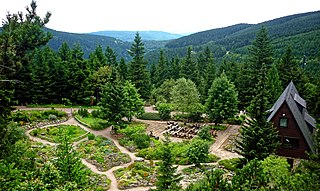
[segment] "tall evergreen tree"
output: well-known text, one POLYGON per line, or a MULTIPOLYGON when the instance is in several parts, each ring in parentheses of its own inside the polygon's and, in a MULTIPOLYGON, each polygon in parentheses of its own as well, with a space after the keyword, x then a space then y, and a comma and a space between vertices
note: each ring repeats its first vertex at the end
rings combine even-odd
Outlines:
POLYGON ((249 49, 249 60, 250 62, 248 67, 243 68, 243 72, 244 74, 243 78, 248 78, 241 81, 240 82, 243 86, 244 88, 239 89, 240 95, 240 103, 241 101, 245 108, 246 107, 250 104, 250 100, 256 96, 258 92, 255 91, 255 87, 258 81, 259 76, 259 72, 262 66, 262 64, 265 64, 268 70, 273 62, 273 54, 270 40, 269 39, 267 29, 264 27, 262 27, 257 34, 255 39, 252 44, 252 45, 249 49))
POLYGON ((115 68, 117 68, 117 57, 115 52, 108 46, 107 47, 105 52, 106 62, 107 64, 115 68))
POLYGON ((181 176, 177 172, 177 167, 173 166, 174 160, 174 156, 172 152, 171 139, 167 136, 166 135, 162 145, 161 150, 162 151, 160 157, 161 161, 157 172, 157 183, 156 181, 157 190, 162 191, 168 191, 179 190, 180 187, 179 182, 181 180, 181 176))
POLYGON ((167 63, 167 62, 164 56, 164 52, 161 48, 160 53, 160 55, 158 63, 156 67, 155 78, 155 83, 156 87, 158 87, 162 84, 164 80, 168 78, 167 63))
POLYGON ((240 137, 236 140, 236 144, 237 152, 243 156, 248 160, 256 159, 261 160, 275 152, 279 145, 278 133, 272 123, 267 121, 267 117, 268 103, 268 94, 269 94, 266 83, 267 83, 267 71, 266 66, 262 63, 262 67, 259 71, 259 80, 255 91, 259 93, 253 99, 249 107, 249 117, 245 123, 240 130, 240 137))
POLYGON ((127 65, 125 62, 124 58, 122 58, 121 57, 120 62, 118 66, 118 70, 117 68, 118 73, 119 81, 123 82, 127 80, 127 74, 128 70, 127 65))
POLYGON ((88 66, 90 69, 90 70, 94 71, 98 69, 100 67, 104 66, 107 62, 106 56, 104 55, 101 45, 98 45, 95 50, 91 53, 90 53, 88 62, 88 66))
POLYGON ((287 47, 286 51, 282 57, 281 61, 279 65, 279 75, 280 79, 282 82, 282 88, 285 89, 288 84, 292 81, 294 82, 299 92, 303 92, 303 87, 308 81, 307 77, 304 72, 297 62, 295 62, 291 47, 287 47))
POLYGON ((192 48, 190 47, 188 47, 186 56, 183 61, 181 65, 180 76, 180 78, 184 78, 189 79, 195 83, 196 81, 196 73, 197 75, 196 67, 196 63, 193 61, 192 56, 192 48))
POLYGON ((213 55, 209 48, 207 47, 205 50, 204 54, 205 58, 204 58, 206 63, 205 70, 205 75, 204 73, 205 79, 205 84, 204 101, 208 96, 208 91, 210 88, 212 84, 212 83, 216 77, 216 65, 214 61, 213 55))
POLYGON ((237 102, 238 104, 237 93, 235 87, 228 79, 226 75, 223 72, 220 77, 214 80, 210 89, 208 98, 206 102, 207 114, 208 114, 210 119, 216 123, 221 123, 223 120, 234 117, 238 110, 237 109, 237 102))
POLYGON ((268 73, 267 75, 267 79, 268 79, 266 88, 268 89, 270 93, 269 96, 270 96, 268 100, 269 100, 269 106, 271 109, 272 104, 276 101, 283 91, 281 82, 279 76, 278 70, 275 64, 272 64, 271 68, 268 73))
POLYGON ((151 86, 150 76, 149 73, 146 68, 146 63, 144 60, 144 56, 145 50, 144 45, 138 32, 137 32, 133 43, 130 49, 129 53, 132 58, 132 60, 129 64, 128 70, 129 78, 138 90, 138 92, 141 96, 145 100, 149 98, 150 94, 151 86))

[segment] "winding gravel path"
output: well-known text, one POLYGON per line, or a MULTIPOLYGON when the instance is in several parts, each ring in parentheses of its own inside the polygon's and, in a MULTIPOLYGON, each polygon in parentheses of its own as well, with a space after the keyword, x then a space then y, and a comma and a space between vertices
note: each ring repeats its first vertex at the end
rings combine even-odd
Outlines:
MULTIPOLYGON (((118 169, 127 167, 134 162, 137 158, 134 153, 131 152, 124 147, 119 144, 118 140, 114 138, 111 134, 111 128, 107 128, 99 131, 90 129, 85 126, 81 124, 73 117, 71 117, 71 112, 75 110, 70 108, 55 108, 67 112, 70 117, 69 119, 61 124, 78 126, 87 131, 97 136, 100 135, 109 139, 112 140, 122 153, 128 154, 131 160, 130 162, 122 165, 113 167, 107 171, 99 171, 95 166, 88 162, 84 159, 82 159, 82 163, 86 165, 89 169, 98 174, 103 174, 107 176, 111 181, 109 191, 119 191, 117 181, 115 176, 113 172, 118 169)), ((228 159, 233 158, 240 157, 240 155, 233 153, 227 151, 222 148, 223 144, 228 140, 229 136, 233 135, 237 133, 239 128, 238 126, 231 126, 224 131, 219 131, 216 138, 215 142, 210 148, 210 152, 216 155, 222 159, 228 159)), ((143 122, 148 124, 147 132, 151 130, 156 131, 156 134, 162 138, 161 132, 166 126, 166 122, 161 121, 157 121, 143 120, 135 119, 135 121, 143 122)), ((33 129, 31 129, 26 131, 26 135, 33 141, 40 142, 44 144, 54 146, 58 144, 41 139, 37 137, 31 136, 30 133, 33 129)), ((129 189, 121 189, 121 191, 146 191, 150 189, 150 187, 137 187, 129 189)), ((49 108, 18 108, 21 110, 43 110, 49 108)), ((178 170, 179 172, 192 165, 178 165, 178 170)), ((75 146, 81 142, 87 140, 87 137, 78 141, 73 144, 75 146)), ((51 125, 44 126, 40 128, 45 128, 51 126, 57 125, 56 123, 51 125)), ((153 109, 151 108, 147 108, 148 111, 153 109)))

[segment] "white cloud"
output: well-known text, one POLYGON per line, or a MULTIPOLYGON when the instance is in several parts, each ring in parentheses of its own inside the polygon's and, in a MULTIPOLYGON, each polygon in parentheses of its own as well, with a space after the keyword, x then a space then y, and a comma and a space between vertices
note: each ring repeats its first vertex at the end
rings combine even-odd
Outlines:
MULTIPOLYGON (((287 15, 319 10, 320 4, 320 0, 308 0, 304 1, 298 0, 271 0, 267 1, 247 0, 163 0, 85 0, 37 0, 39 14, 44 15, 46 11, 52 11, 52 18, 47 26, 52 29, 71 32, 89 32, 101 30, 131 30, 135 31, 142 30, 159 30, 178 33, 193 32, 228 26, 233 24, 242 23, 257 23, 287 15)), ((20 11, 25 9, 26 5, 30 4, 31 0, 0 0, 2 6, 0 8, 0 18, 4 19, 7 11, 14 12, 20 11)))

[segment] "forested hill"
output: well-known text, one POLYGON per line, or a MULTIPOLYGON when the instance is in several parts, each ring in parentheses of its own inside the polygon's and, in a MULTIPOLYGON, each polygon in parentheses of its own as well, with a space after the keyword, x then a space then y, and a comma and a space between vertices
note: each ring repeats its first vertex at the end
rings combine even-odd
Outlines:
POLYGON ((71 47, 78 43, 82 48, 85 55, 83 56, 87 57, 98 45, 101 45, 104 49, 108 46, 114 50, 119 58, 123 57, 126 61, 127 60, 131 59, 127 51, 130 47, 132 43, 125 42, 115 38, 111 37, 94 35, 90 34, 81 34, 62 32, 49 29, 44 29, 48 31, 52 34, 53 38, 50 40, 48 44, 52 49, 57 50, 59 49, 63 42, 65 42, 71 47))
POLYGON ((257 24, 239 24, 223 28, 216 29, 200 32, 174 40, 173 40, 166 44, 166 47, 170 49, 180 49, 189 46, 199 47, 200 46, 206 46, 213 47, 213 49, 219 49, 220 51, 217 56, 221 56, 225 53, 231 51, 243 54, 245 50, 243 48, 250 44, 255 37, 255 35, 262 26, 266 27, 276 49, 287 45, 291 45, 295 51, 300 53, 304 52, 310 56, 316 56, 314 55, 309 55, 319 51, 320 21, 320 11, 316 11, 288 16, 272 20, 257 24))
MULTIPOLYGON (((160 41, 176 39, 181 37, 184 35, 170 33, 161 31, 139 31, 139 33, 141 37, 143 40, 152 41, 160 41)), ((93 32, 89 34, 91 34, 103 36, 107 36, 116 38, 121 40, 124 41, 132 42, 134 39, 136 32, 134 31, 99 31, 97 32, 93 32)))

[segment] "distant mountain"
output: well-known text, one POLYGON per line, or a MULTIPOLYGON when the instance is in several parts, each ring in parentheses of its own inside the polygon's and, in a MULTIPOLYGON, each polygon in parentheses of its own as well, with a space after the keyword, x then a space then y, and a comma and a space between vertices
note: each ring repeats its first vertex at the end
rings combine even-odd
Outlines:
POLYGON ((50 29, 44 29, 51 33, 53 37, 49 42, 48 45, 55 50, 59 49, 63 42, 65 42, 71 47, 76 44, 79 43, 82 48, 84 53, 85 53, 85 57, 88 57, 90 53, 94 51, 97 46, 100 45, 105 49, 108 45, 110 47, 116 52, 119 59, 122 57, 126 60, 127 60, 131 59, 127 51, 130 47, 132 43, 125 42, 115 38, 111 37, 101 36, 89 34, 84 34, 70 33, 57 31, 50 29))
MULTIPOLYGON (((181 37, 184 35, 170 33, 166 32, 158 31, 138 31, 140 35, 143 40, 162 41, 176 39, 181 37)), ((96 32, 89 33, 91 34, 103 36, 107 36, 119 39, 123 41, 133 42, 131 41, 133 41, 137 31, 100 31, 96 32)))
POLYGON ((271 20, 257 24, 239 24, 227 27, 209 30, 182 37, 171 41, 166 44, 168 55, 172 55, 172 52, 176 52, 176 54, 180 54, 189 46, 193 46, 194 51, 201 50, 206 46, 208 46, 213 50, 215 57, 221 57, 228 53, 232 53, 247 54, 247 46, 251 44, 255 37, 256 33, 260 30, 262 26, 266 27, 275 49, 275 53, 281 54, 285 47, 289 45, 293 48, 295 54, 303 55, 304 54, 313 57, 319 54, 320 48, 320 11, 311 12, 293 15, 271 20))

